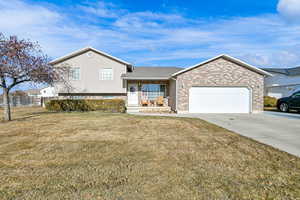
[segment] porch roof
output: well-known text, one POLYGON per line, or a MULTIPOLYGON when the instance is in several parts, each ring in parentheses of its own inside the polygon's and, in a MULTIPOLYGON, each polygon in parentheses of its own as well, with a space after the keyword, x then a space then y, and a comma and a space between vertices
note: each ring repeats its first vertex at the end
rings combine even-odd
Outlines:
POLYGON ((125 74, 122 75, 122 78, 128 80, 168 80, 171 76, 172 74, 177 72, 183 69, 184 68, 174 67, 134 67, 134 70, 125 74))

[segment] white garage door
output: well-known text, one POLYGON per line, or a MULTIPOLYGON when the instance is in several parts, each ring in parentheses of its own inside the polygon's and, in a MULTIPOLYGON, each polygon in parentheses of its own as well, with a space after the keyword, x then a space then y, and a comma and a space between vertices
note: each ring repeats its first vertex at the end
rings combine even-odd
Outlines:
POLYGON ((248 88, 242 87, 191 87, 189 93, 189 112, 192 113, 250 113, 250 92, 248 88))

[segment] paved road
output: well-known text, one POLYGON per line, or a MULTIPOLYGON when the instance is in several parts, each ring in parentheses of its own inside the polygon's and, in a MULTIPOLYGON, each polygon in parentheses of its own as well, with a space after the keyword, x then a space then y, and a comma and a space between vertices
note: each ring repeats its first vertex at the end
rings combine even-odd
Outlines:
POLYGON ((285 113, 279 112, 269 111, 265 111, 264 114, 275 116, 285 117, 287 118, 296 119, 300 119, 300 114, 298 113, 285 113))
POLYGON ((253 114, 144 114, 140 113, 140 115, 156 115, 165 116, 188 117, 199 118, 204 120, 210 122, 239 134, 269 145, 292 154, 300 157, 300 115, 298 114, 287 113, 271 112, 263 112, 265 113, 253 114))
POLYGON ((242 135, 256 140, 300 157, 300 114, 294 114, 270 112, 263 112, 265 113, 253 114, 189 114, 185 116, 200 118, 207 121, 242 135))

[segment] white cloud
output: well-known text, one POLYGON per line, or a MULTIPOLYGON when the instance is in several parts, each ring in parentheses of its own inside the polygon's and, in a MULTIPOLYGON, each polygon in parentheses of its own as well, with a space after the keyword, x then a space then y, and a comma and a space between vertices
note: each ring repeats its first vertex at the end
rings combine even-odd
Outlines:
POLYGON ((54 22, 60 19, 60 14, 57 13, 49 10, 41 6, 39 6, 29 5, 17 0, 4 1, 0 0, 0 23, 2 27, 9 28, 23 27, 26 28, 26 27, 31 28, 31 26, 36 26, 40 25, 54 22))
POLYGON ((119 9, 118 11, 120 12, 115 12, 115 5, 111 3, 105 3, 101 1, 100 1, 96 3, 87 3, 87 5, 79 5, 78 8, 85 12, 99 17, 106 18, 114 18, 118 17, 121 13, 119 9))
POLYGON ((156 29, 159 28, 177 24, 185 23, 187 19, 186 19, 181 16, 176 14, 171 14, 155 13, 148 11, 144 11, 146 12, 141 12, 129 13, 125 15, 121 16, 115 21, 114 25, 124 30, 130 30, 135 29, 139 32, 157 32, 156 29))
POLYGON ((277 6, 277 9, 280 14, 287 19, 294 22, 300 22, 300 0, 279 0, 279 2, 277 6))
POLYGON ((70 13, 66 12, 70 8, 51 8, 36 4, 29 4, 20 0, 14 0, 8 1, 0 0, 0 26, 5 34, 16 34, 21 37, 39 41, 47 53, 54 57, 58 57, 84 46, 93 46, 137 65, 180 65, 187 66, 222 53, 226 53, 262 67, 274 66, 278 67, 299 65, 300 61, 300 37, 300 25, 285 23, 279 15, 264 15, 252 17, 237 17, 229 19, 222 19, 211 21, 203 19, 197 20, 187 18, 177 13, 159 13, 147 11, 141 12, 130 12, 108 3, 104 3, 77 5, 70 7, 74 10, 70 13), (8 21, 6 16, 11 16, 8 21))

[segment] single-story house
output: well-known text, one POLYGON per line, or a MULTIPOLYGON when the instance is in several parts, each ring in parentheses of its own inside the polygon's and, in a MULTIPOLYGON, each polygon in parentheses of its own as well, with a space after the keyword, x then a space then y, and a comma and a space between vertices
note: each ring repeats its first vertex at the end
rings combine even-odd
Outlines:
POLYGON ((127 109, 131 111, 137 111, 161 109, 172 110, 179 113, 250 113, 263 111, 264 77, 271 75, 270 73, 227 55, 221 55, 187 68, 173 67, 137 67, 127 62, 91 47, 87 47, 56 59, 49 63, 56 67, 67 65, 71 67, 68 80, 73 89, 66 88, 58 82, 55 87, 59 97, 86 98, 104 99, 113 98, 120 98, 126 101, 127 109))
POLYGON ((263 70, 268 72, 272 74, 274 76, 267 76, 265 79, 265 96, 269 96, 277 98, 285 97, 289 96, 298 91, 300 91, 300 67, 297 67, 293 68, 264 68, 263 70))
POLYGON ((40 89, 29 89, 22 91, 27 94, 27 96, 31 97, 35 97, 40 98, 41 97, 40 93, 40 89))
POLYGON ((41 97, 54 97, 58 95, 56 92, 54 87, 50 86, 46 87, 45 87, 41 89, 40 88, 40 93, 41 97))

